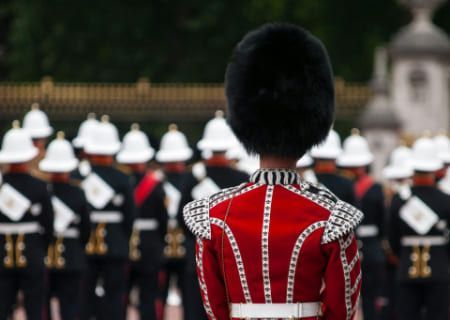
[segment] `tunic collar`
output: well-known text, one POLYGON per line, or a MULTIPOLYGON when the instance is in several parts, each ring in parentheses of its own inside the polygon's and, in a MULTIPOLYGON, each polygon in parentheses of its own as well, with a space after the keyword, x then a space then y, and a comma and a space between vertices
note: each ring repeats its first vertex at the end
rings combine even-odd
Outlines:
POLYGON ((258 183, 271 185, 280 184, 284 185, 297 184, 301 184, 301 178, 295 170, 283 169, 260 169, 254 172, 250 178, 250 181, 254 183, 258 183))

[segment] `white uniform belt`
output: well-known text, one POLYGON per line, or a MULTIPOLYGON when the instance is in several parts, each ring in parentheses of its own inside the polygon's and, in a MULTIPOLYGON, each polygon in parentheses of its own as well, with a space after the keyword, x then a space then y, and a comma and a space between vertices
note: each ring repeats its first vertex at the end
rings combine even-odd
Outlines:
POLYGON ((316 317, 322 315, 321 304, 320 302, 308 302, 304 303, 273 303, 269 304, 261 303, 262 304, 254 303, 231 303, 231 318, 242 318, 246 319, 259 318, 297 318, 316 317))
POLYGON ((0 234, 26 234, 39 233, 41 229, 39 223, 35 222, 27 222, 23 223, 0 223, 0 234))
POLYGON ((446 237, 442 236, 405 236, 401 238, 401 244, 404 246, 438 246, 445 245, 448 243, 448 239, 446 237))
POLYGON ((79 230, 74 228, 70 228, 62 232, 55 232, 55 236, 57 237, 70 238, 74 239, 79 238, 79 230))
POLYGON ((134 223, 134 228, 135 230, 144 231, 153 231, 157 229, 159 225, 158 221, 155 219, 137 219, 134 223))
POLYGON ((360 225, 356 230, 356 234, 357 236, 362 238, 367 237, 374 237, 378 236, 379 232, 379 228, 375 225, 360 225))
POLYGON ((91 222, 96 223, 118 223, 122 222, 123 218, 123 216, 121 212, 117 211, 94 211, 90 214, 90 218, 91 222))

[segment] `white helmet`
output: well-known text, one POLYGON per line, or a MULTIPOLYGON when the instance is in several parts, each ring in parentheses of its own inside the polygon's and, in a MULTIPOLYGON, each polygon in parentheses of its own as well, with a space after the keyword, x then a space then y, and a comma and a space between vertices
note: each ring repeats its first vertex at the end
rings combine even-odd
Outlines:
POLYGON ((443 134, 439 134, 433 138, 433 142, 435 143, 437 151, 437 154, 440 160, 441 160, 445 163, 450 163, 450 140, 447 136, 443 134))
POLYGON ((101 117, 101 122, 93 128, 91 133, 85 143, 84 147, 84 151, 89 154, 108 155, 113 155, 117 153, 120 149, 121 145, 117 128, 113 124, 109 122, 109 116, 105 115, 101 117))
POLYGON ((260 167, 260 157, 257 155, 246 155, 248 156, 242 159, 236 164, 236 168, 239 170, 251 175, 252 174, 260 167))
POLYGON ((2 143, 2 147, 0 151, 0 163, 9 163, 7 164, 27 162, 34 158, 38 155, 39 151, 33 144, 32 139, 29 133, 20 127, 19 121, 13 121, 12 129, 8 130, 4 136, 2 143))
POLYGON ((46 138, 50 136, 53 132, 53 128, 50 126, 48 117, 43 111, 39 109, 39 103, 33 103, 29 112, 25 114, 23 121, 23 127, 30 135, 32 139, 37 139, 46 138))
POLYGON ((182 162, 186 161, 192 157, 193 151, 189 146, 186 137, 182 132, 178 131, 178 127, 174 124, 170 124, 169 127, 168 132, 164 134, 161 139, 160 148, 156 155, 156 160, 161 163, 174 162, 182 162))
POLYGON ((351 135, 345 139, 343 146, 343 150, 342 154, 338 157, 337 161, 337 165, 343 167, 361 167, 366 166, 372 163, 374 157, 370 150, 367 140, 362 136, 360 134, 358 129, 353 129, 351 135))
POLYGON ((433 140, 427 137, 423 137, 416 140, 413 145, 412 150, 412 166, 415 171, 430 172, 435 172, 443 167, 443 162, 438 158, 438 154, 435 143, 434 144, 433 140))
POLYGON ((313 165, 314 161, 311 156, 307 153, 305 153, 302 158, 301 158, 297 161, 296 166, 298 168, 305 168, 309 167, 313 165))
POLYGON ((44 159, 39 162, 39 168, 41 171, 58 173, 69 172, 75 170, 78 164, 78 159, 75 157, 73 149, 69 141, 66 140, 63 132, 61 131, 57 133, 57 139, 53 140, 49 145, 44 159))
POLYGON ((151 146, 147 136, 142 130, 141 132, 139 125, 135 123, 136 124, 132 124, 131 129, 123 138, 122 148, 116 157, 118 162, 127 164, 138 163, 144 163, 148 161, 152 158, 154 154, 154 150, 151 146))
POLYGON ((198 142, 197 146, 200 151, 209 150, 213 152, 226 152, 230 148, 234 146, 235 142, 235 138, 233 133, 231 129, 224 118, 224 115, 222 111, 217 111, 214 118, 207 123, 205 127, 202 139, 198 142))
POLYGON ((85 144, 95 127, 99 122, 96 118, 96 115, 93 113, 89 113, 86 120, 83 121, 80 125, 78 130, 77 135, 72 141, 73 146, 76 148, 83 148, 85 144))
POLYGON ((336 159, 340 155, 342 151, 341 144, 341 140, 339 134, 331 128, 327 137, 324 142, 319 145, 313 147, 310 153, 313 158, 322 159, 336 159))
POLYGON ((241 160, 246 158, 250 156, 243 145, 242 144, 233 133, 234 142, 233 146, 230 147, 226 152, 226 158, 230 160, 241 160))
POLYGON ((412 162, 412 150, 405 146, 400 146, 395 149, 391 152, 390 158, 389 165, 384 168, 382 173, 385 178, 389 180, 400 179, 405 179, 411 177, 413 174, 413 170, 411 160, 412 162))

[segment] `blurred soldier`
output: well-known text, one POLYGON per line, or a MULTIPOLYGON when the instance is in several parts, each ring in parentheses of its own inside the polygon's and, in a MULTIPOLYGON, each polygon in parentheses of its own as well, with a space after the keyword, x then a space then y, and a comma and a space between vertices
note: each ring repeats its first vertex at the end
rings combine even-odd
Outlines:
POLYGON ((79 160, 78 168, 71 174, 74 179, 80 180, 84 179, 91 171, 91 167, 84 149, 85 144, 91 135, 92 131, 95 130, 96 125, 99 123, 96 117, 95 113, 89 113, 86 120, 81 123, 78 130, 77 135, 72 141, 72 145, 74 146, 76 154, 79 160))
POLYGON ((443 192, 450 195, 450 173, 448 169, 450 166, 450 140, 447 136, 443 134, 439 134, 432 139, 434 143, 437 151, 437 155, 439 159, 443 162, 443 167, 436 172, 436 179, 438 183, 438 188, 443 192))
POLYGON ((313 170, 313 167, 314 161, 310 155, 309 153, 305 153, 297 162, 296 165, 297 171, 301 178, 313 184, 317 184, 318 182, 317 178, 313 170))
POLYGON ((175 124, 171 124, 167 133, 164 134, 161 140, 160 149, 156 154, 156 159, 162 166, 163 176, 163 187, 166 195, 168 216, 167 234, 165 238, 166 242, 164 250, 165 260, 165 274, 166 278, 164 288, 163 300, 166 303, 169 291, 171 286, 176 283, 181 293, 181 299, 189 301, 184 290, 183 282, 183 278, 186 262, 185 234, 183 229, 180 225, 178 216, 181 199, 181 193, 188 177, 186 166, 186 162, 192 157, 193 151, 189 146, 186 138, 184 134, 180 132, 175 124))
POLYGON ((91 209, 90 218, 92 231, 86 249, 88 256, 88 270, 86 280, 86 290, 84 306, 84 319, 88 319, 95 314, 98 319, 123 319, 125 315, 124 297, 126 289, 126 277, 125 270, 129 253, 129 241, 132 231, 135 214, 135 208, 130 178, 125 174, 114 168, 114 156, 119 150, 121 145, 116 127, 109 122, 109 117, 103 116, 100 123, 95 127, 90 138, 86 141, 84 149, 89 158, 92 168, 91 173, 85 178, 81 184, 91 209), (96 300, 96 294, 100 299, 96 300))
POLYGON ((389 164, 382 170, 383 177, 387 182, 387 188, 386 192, 388 199, 387 203, 390 203, 392 196, 396 193, 404 194, 405 197, 409 197, 410 190, 411 184, 411 180, 413 173, 412 162, 412 153, 411 149, 403 145, 401 145, 392 151, 390 158, 389 164))
POLYGON ((30 135, 24 130, 19 128, 19 122, 15 121, 12 128, 5 134, 0 155, 0 163, 5 163, 10 165, 8 170, 3 177, 3 181, 0 187, 0 248, 2 248, 0 268, 0 319, 6 319, 11 315, 19 290, 23 293, 27 320, 42 319, 44 296, 44 275, 45 271, 44 260, 46 249, 52 239, 53 233, 53 211, 47 184, 35 178, 30 175, 30 163, 38 154, 38 149, 34 147, 30 135))
POLYGON ((385 207, 383 188, 380 184, 375 182, 373 178, 369 175, 369 167, 373 160, 373 155, 370 150, 366 139, 359 134, 359 130, 353 129, 351 135, 344 142, 344 147, 343 152, 337 160, 337 165, 350 171, 355 176, 354 187, 354 191, 357 205, 364 214, 364 218, 361 224, 356 231, 356 235, 361 242, 363 281, 361 294, 362 296, 364 319, 368 320, 379 319, 382 310, 387 303, 385 294, 383 290, 385 282, 385 258, 382 245, 382 240, 385 235, 384 231, 385 207))
POLYGON ((39 152, 38 156, 34 160, 31 165, 32 166, 33 174, 41 178, 49 179, 48 177, 39 172, 38 164, 40 160, 44 157, 47 143, 49 138, 53 132, 53 128, 49 125, 49 120, 45 112, 41 111, 38 103, 33 103, 30 111, 26 113, 23 119, 23 129, 27 131, 31 137, 34 145, 38 148, 39 152))
MULTIPOLYGON (((197 146, 201 152, 210 151, 212 155, 204 162, 197 163, 192 167, 192 172, 182 193, 182 197, 180 211, 185 204, 193 200, 197 200, 211 195, 225 188, 237 185, 248 180, 248 175, 231 167, 230 162, 226 157, 226 151, 230 148, 234 147, 236 142, 234 135, 224 119, 222 111, 218 111, 213 119, 208 122, 205 127, 202 139, 198 142, 197 146)), ((183 290, 185 294, 183 303, 185 320, 195 320, 206 319, 206 315, 202 304, 200 292, 196 275, 195 254, 195 240, 192 234, 188 232, 186 242, 186 263, 185 274, 183 278, 183 290)), ((181 211, 178 219, 182 219, 181 211)))
POLYGON ((70 172, 74 170, 78 164, 71 145, 64 137, 64 132, 58 132, 57 139, 49 144, 45 157, 39 164, 40 170, 49 174, 53 193, 52 202, 55 215, 54 224, 55 239, 49 247, 46 259, 46 264, 49 271, 49 297, 56 297, 59 302, 60 317, 64 320, 80 318, 81 283, 83 272, 86 268, 85 246, 89 238, 90 232, 90 226, 88 206, 83 190, 70 182, 70 172))
POLYGON ((167 223, 167 212, 165 206, 165 193, 159 176, 156 172, 148 171, 147 164, 154 155, 154 150, 151 146, 147 137, 139 128, 138 124, 133 124, 130 131, 124 137, 121 151, 117 154, 117 161, 131 169, 134 187, 134 198, 138 213, 134 224, 129 246, 130 250, 129 254, 131 262, 130 279, 130 287, 135 286, 139 293, 138 309, 140 314, 140 319, 148 319, 157 320, 155 305, 158 294, 158 275, 162 264, 164 241, 167 223))
POLYGON ((392 248, 399 258, 398 278, 399 286, 398 298, 400 319, 410 320, 425 319, 441 320, 448 319, 448 222, 450 215, 450 197, 437 189, 435 181, 435 172, 442 168, 442 163, 439 159, 433 142, 428 138, 420 138, 413 144, 413 185, 409 196, 401 193, 395 195, 392 201, 390 211, 389 238, 392 248))
POLYGON ((337 171, 336 160, 342 152, 340 138, 337 132, 331 129, 325 141, 321 144, 312 148, 311 152, 311 156, 314 160, 314 171, 317 178, 318 182, 322 184, 332 192, 340 199, 353 205, 355 204, 355 199, 352 181, 339 175, 337 171))
POLYGON ((332 123, 334 106, 333 77, 325 50, 320 41, 304 30, 290 24, 268 24, 248 34, 236 47, 226 74, 226 92, 229 111, 229 122, 235 133, 249 151, 261 154, 261 168, 252 175, 249 182, 223 190, 209 197, 191 202, 184 209, 186 223, 197 237, 197 264, 204 304, 210 319, 335 319, 352 319, 356 309, 360 285, 360 269, 357 247, 353 230, 363 216, 358 210, 338 199, 328 191, 301 180, 295 170, 296 160, 314 145, 324 140, 332 123))
MULTIPOLYGON (((413 174, 412 163, 411 164, 412 153, 411 149, 403 145, 401 145, 391 152, 389 164, 382 171, 383 177, 387 182, 384 190, 386 200, 386 205, 389 207, 394 195, 397 194, 404 198, 410 197, 411 193, 411 179, 413 174)), ((383 244, 386 254, 387 261, 387 272, 386 276, 387 282, 386 292, 389 304, 387 312, 389 319, 397 319, 397 296, 396 278, 398 263, 398 259, 391 247, 388 241, 384 241, 383 244)), ((390 220, 388 216, 386 220, 390 220)))

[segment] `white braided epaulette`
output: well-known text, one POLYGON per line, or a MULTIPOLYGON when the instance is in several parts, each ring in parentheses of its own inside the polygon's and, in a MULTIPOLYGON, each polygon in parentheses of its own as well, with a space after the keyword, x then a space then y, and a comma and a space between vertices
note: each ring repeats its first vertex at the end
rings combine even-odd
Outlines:
POLYGON ((364 216, 362 212, 353 206, 343 201, 338 200, 332 209, 323 234, 322 239, 322 244, 326 244, 340 239, 354 231, 361 222, 364 216))
POLYGON ((309 196, 312 200, 317 202, 324 207, 331 211, 322 237, 322 244, 329 243, 340 239, 354 231, 361 222, 363 218, 363 213, 352 205, 340 200, 327 188, 321 184, 314 184, 306 182, 303 186, 306 190, 302 191, 309 196))
POLYGON ((238 187, 233 187, 222 190, 220 192, 216 193, 209 197, 198 200, 193 201, 184 206, 183 211, 183 216, 185 223, 188 228, 196 237, 206 239, 211 239, 211 230, 210 217, 209 213, 210 207, 215 205, 223 200, 229 199, 231 194, 238 190, 242 186, 236 186, 238 187))

